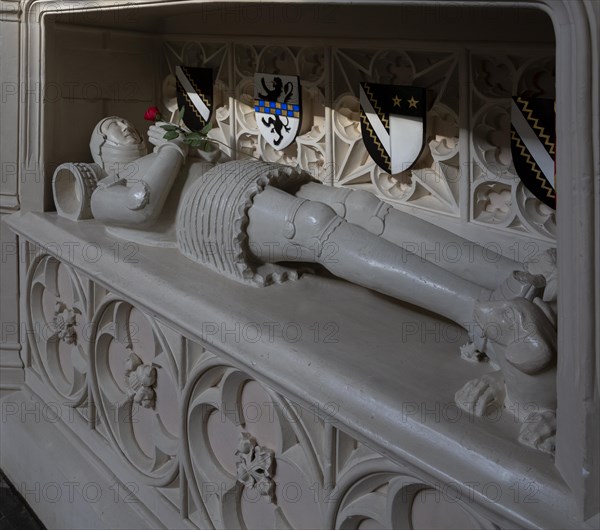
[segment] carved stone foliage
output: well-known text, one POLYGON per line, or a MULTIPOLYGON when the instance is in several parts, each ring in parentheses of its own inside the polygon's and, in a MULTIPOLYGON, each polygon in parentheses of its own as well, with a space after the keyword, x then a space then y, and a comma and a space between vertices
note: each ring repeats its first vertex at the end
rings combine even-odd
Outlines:
POLYGON ((475 222, 552 239, 556 232, 555 212, 537 199, 523 186, 514 169, 510 147, 510 96, 555 98, 554 61, 549 56, 527 57, 516 55, 487 55, 473 54, 471 61, 471 80, 473 89, 471 95, 471 151, 472 161, 471 208, 470 217, 475 222))
POLYGON ((133 352, 133 349, 128 348, 129 353, 125 365, 125 374, 127 385, 129 388, 129 393, 133 398, 134 403, 139 404, 146 408, 150 408, 154 409, 156 394, 154 388, 156 384, 157 374, 156 367, 151 364, 145 364, 139 356, 133 352))
POLYGON ((272 476, 274 465, 273 451, 262 447, 257 444, 256 440, 250 433, 242 432, 236 454, 238 458, 236 464, 237 480, 247 488, 254 488, 263 496, 267 498, 270 502, 274 502, 274 488, 275 484, 272 476))
POLYGON ((303 418, 299 408, 237 369, 223 365, 219 359, 209 356, 196 367, 192 383, 185 392, 187 408, 184 412, 184 468, 190 489, 190 518, 201 527, 205 527, 208 519, 216 528, 322 528, 323 514, 321 505, 314 502, 315 491, 323 488, 323 474, 321 462, 315 450, 321 443, 321 438, 310 439, 309 429, 321 426, 310 413, 303 418))
POLYGON ((177 448, 178 444, 178 368, 171 348, 158 322, 127 303, 108 294, 94 316, 91 354, 92 390, 98 414, 97 430, 108 438, 120 455, 149 483, 164 487, 173 481, 178 472, 177 448))
POLYGON ((32 263, 29 269, 26 306, 33 367, 48 384, 64 399, 64 403, 74 407, 79 407, 87 400, 88 346, 88 306, 87 281, 83 279, 69 266, 48 255, 40 255, 32 263))

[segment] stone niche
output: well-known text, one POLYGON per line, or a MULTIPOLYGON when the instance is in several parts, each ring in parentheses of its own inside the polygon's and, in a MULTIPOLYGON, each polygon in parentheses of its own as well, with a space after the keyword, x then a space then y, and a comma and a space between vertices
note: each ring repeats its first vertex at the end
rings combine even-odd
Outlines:
MULTIPOLYGON (((594 353, 584 347, 569 369, 561 359, 579 327, 564 312, 579 291, 560 275, 558 370, 559 416, 555 458, 518 443, 519 425, 509 412, 475 419, 454 406, 454 392, 469 380, 489 373, 489 365, 460 359, 466 333, 455 325, 352 284, 317 275, 263 290, 239 285, 197 265, 177 253, 114 239, 94 219, 76 223, 57 216, 52 201, 51 174, 64 162, 90 162, 89 135, 100 118, 113 115, 125 117, 145 133, 144 111, 151 105, 172 109, 174 67, 179 64, 212 68, 215 82, 211 137, 220 142, 223 160, 253 157, 302 168, 327 186, 369 191, 398 210, 417 216, 522 263, 555 248, 576 254, 566 226, 519 182, 510 155, 510 97, 517 94, 571 102, 569 89, 560 87, 556 67, 564 74, 570 36, 555 34, 556 21, 577 17, 534 4, 518 7, 501 3, 429 2, 392 5, 295 3, 105 2, 62 4, 39 1, 23 9, 23 109, 19 150, 23 167, 38 166, 40 178, 22 182, 21 210, 8 222, 20 240, 20 311, 27 330, 21 336, 26 383, 11 399, 57 407, 61 420, 31 425, 8 419, 4 429, 13 445, 25 445, 32 463, 20 468, 3 456, 2 466, 15 483, 50 482, 70 460, 77 484, 77 502, 47 500, 42 483, 38 497, 22 492, 44 522, 57 526, 205 528, 594 528, 598 476, 589 465, 595 446, 593 412, 578 410, 577 392, 566 391, 594 353), (390 176, 380 170, 368 155, 360 134, 358 86, 361 81, 424 86, 429 101, 425 149, 413 169, 390 176), (277 152, 260 138, 253 110, 253 74, 259 71, 301 76, 303 109, 301 130, 293 144, 277 152), (50 445, 57 461, 43 455, 50 445)), ((457 249, 434 246, 425 250, 449 259, 457 249)), ((562 183, 565 200, 565 224, 576 207, 562 183)), ((558 128, 567 121, 559 109, 558 128)))
POLYGON ((432 221, 523 262, 555 243, 556 213, 536 200, 516 176, 510 153, 510 96, 555 97, 554 35, 550 19, 540 11, 522 9, 517 16, 509 9, 443 7, 438 5, 405 7, 268 4, 208 4, 185 6, 163 5, 144 8, 73 12, 51 18, 47 26, 45 54, 46 66, 45 122, 45 168, 49 174, 65 160, 89 161, 88 134, 66 134, 71 130, 91 131, 101 115, 123 115, 145 132, 144 111, 152 103, 163 107, 172 96, 174 68, 179 64, 212 68, 215 82, 212 137, 228 145, 222 149, 233 159, 249 154, 264 160, 300 167, 328 185, 368 190, 400 209, 432 221), (427 88, 428 105, 426 147, 413 169, 390 176, 378 167, 368 155, 360 133, 358 86, 361 81, 418 85, 427 88), (295 142, 283 151, 276 151, 260 137, 253 111, 253 74, 258 71, 295 74, 301 77, 303 110, 301 130, 295 142))

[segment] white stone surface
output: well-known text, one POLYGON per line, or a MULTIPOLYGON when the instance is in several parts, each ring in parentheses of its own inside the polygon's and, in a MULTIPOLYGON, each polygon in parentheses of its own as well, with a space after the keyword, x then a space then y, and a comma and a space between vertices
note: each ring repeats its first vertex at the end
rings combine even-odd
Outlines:
MULTIPOLYGON (((479 376, 483 366, 467 364, 443 347, 431 350, 446 378, 436 377, 417 349, 408 355, 413 361, 391 366, 400 351, 393 339, 376 349, 380 337, 401 338, 401 331, 387 317, 412 315, 390 301, 356 287, 309 277, 314 303, 289 284, 285 292, 301 299, 293 309, 265 294, 263 299, 238 286, 224 298, 216 275, 186 269, 206 297, 204 321, 249 322, 265 317, 310 319, 317 307, 323 316, 332 299, 324 289, 338 295, 343 322, 351 323, 351 355, 335 345, 324 346, 320 356, 311 340, 299 344, 308 356, 280 356, 280 348, 267 348, 269 363, 252 343, 235 355, 210 342, 218 361, 181 335, 200 339, 197 305, 189 283, 180 278, 165 305, 152 297, 153 288, 165 289, 173 265, 160 250, 146 252, 139 291, 131 280, 137 269, 135 246, 120 247, 97 228, 69 230, 65 221, 33 216, 16 219, 27 236, 47 244, 77 242, 120 252, 121 262, 98 267, 93 254, 77 258, 90 299, 103 299, 107 287, 147 315, 133 318, 140 325, 155 318, 178 352, 186 347, 187 357, 230 368, 193 372, 188 364, 177 371, 177 388, 187 387, 183 397, 221 391, 225 380, 239 385, 240 371, 296 401, 328 398, 348 394, 341 430, 309 426, 294 432, 313 441, 294 445, 289 429, 264 426, 254 435, 263 447, 287 440, 289 466, 281 465, 282 474, 296 467, 318 471, 320 491, 333 479, 346 494, 322 512, 312 504, 285 505, 285 513, 261 505, 259 512, 244 504, 240 509, 250 526, 259 526, 267 512, 278 527, 326 514, 324 527, 340 526, 344 519, 366 527, 435 526, 440 520, 439 510, 459 526, 525 526, 598 527, 599 478, 597 472, 598 434, 598 348, 597 338, 599 269, 595 226, 600 209, 598 191, 598 3, 534 0, 527 7, 507 2, 453 3, 451 9, 433 1, 417 5, 292 6, 281 2, 262 6, 271 18, 261 29, 268 33, 277 26, 278 36, 256 38, 256 25, 249 34, 247 17, 257 6, 251 3, 230 4, 226 13, 195 1, 172 3, 126 2, 95 2, 87 6, 32 0, 24 2, 0 1, 1 80, 15 83, 18 92, 2 101, 2 163, 17 160, 17 167, 0 192, 2 212, 50 209, 51 174, 57 165, 87 152, 88 131, 103 115, 132 115, 141 124, 144 109, 157 101, 163 79, 154 77, 156 60, 165 43, 197 41, 202 26, 202 43, 187 47, 191 58, 199 50, 229 49, 235 38, 253 53, 267 44, 283 44, 296 62, 300 51, 329 35, 336 53, 325 57, 354 57, 374 42, 357 38, 366 27, 378 27, 378 43, 368 60, 386 48, 406 47, 409 58, 444 50, 464 65, 484 59, 509 70, 518 54, 506 54, 510 40, 517 49, 536 48, 539 57, 554 56, 552 27, 556 38, 556 93, 559 142, 557 160, 559 208, 555 232, 548 212, 531 210, 528 199, 511 189, 513 204, 508 208, 506 181, 461 188, 457 196, 443 181, 426 195, 413 195, 397 207, 482 243, 495 242, 505 251, 527 252, 530 236, 518 235, 522 228, 541 235, 536 248, 543 251, 556 234, 559 267, 557 467, 546 457, 516 444, 517 428, 483 423, 397 424, 398 400, 410 404, 415 396, 428 406, 451 401, 462 376, 479 376), (415 513, 395 512, 383 496, 405 491, 404 500, 413 498, 401 481, 420 483, 442 488, 471 481, 503 481, 510 496, 493 504, 479 494, 466 520, 433 496, 421 492, 415 513), (75 83, 75 97, 40 97, 44 81, 55 88, 61 81, 75 83), (361 349, 373 351, 373 372, 365 370, 361 349), (474 57, 465 52, 465 42, 480 47, 474 57), (75 126, 87 133, 74 136, 60 133, 75 126), (311 453, 322 467, 306 464, 311 453), (368 514, 369 521, 359 523, 355 514, 368 514), (99 88, 114 96, 96 97, 99 88), (513 212, 518 226, 508 226, 513 212), (440 218, 440 208, 453 214, 440 218), (98 283, 86 283, 91 275, 98 283)), ((66 439, 36 423, 5 421, 1 427, 2 465, 14 482, 61 477, 62 455, 53 462, 40 446, 43 440, 56 445, 56 454, 76 457, 73 476, 112 484, 95 465, 91 471, 74 454, 96 455, 120 481, 142 484, 137 498, 152 515, 137 516, 128 508, 111 504, 98 511, 79 501, 59 509, 48 500, 38 506, 52 527, 158 527, 211 526, 200 513, 202 503, 198 437, 203 429, 180 443, 184 463, 181 484, 162 488, 140 479, 105 428, 92 429, 86 420, 62 423, 66 439), (21 448, 31 448, 23 460, 21 448)), ((7 396, 27 375, 25 392, 14 399, 29 406, 31 388, 46 405, 59 397, 49 378, 40 379, 40 364, 22 339, 23 372, 15 348, 2 348, 2 395, 7 396)), ((7 307, 13 321, 17 283, 22 301, 30 295, 24 283, 31 260, 22 247, 19 255, 2 262, 2 322, 7 307)), ((309 167, 318 163, 322 152, 354 143, 343 129, 333 138, 305 131, 300 160, 309 167)), ((489 93, 479 100, 460 99, 460 109, 490 133, 498 126, 497 97, 489 93)), ((253 128, 228 112, 217 113, 219 140, 247 141, 253 128)), ((222 455, 234 455, 240 435, 233 422, 218 422, 215 436, 222 455)), ((242 70, 219 87, 227 102, 242 105, 246 72, 242 70)), ((460 121, 459 157, 476 160, 489 155, 470 139, 466 121, 460 121)), ((205 499, 214 521, 223 521, 218 501, 205 499)), ((148 426, 135 431, 143 449, 149 450, 148 426)), ((466 84, 476 70, 458 69, 459 83, 466 84)), ((384 196, 397 182, 377 181, 384 196)), ((526 69, 511 73, 516 87, 526 69)), ((21 323, 27 320, 26 304, 20 304, 21 323)), ((442 164, 455 165, 453 150, 442 164)), ((310 88, 318 96, 319 81, 315 78, 310 88)), ((69 361, 63 346, 58 359, 69 361)), ((119 366, 118 349, 111 354, 119 366)), ((353 108, 340 100, 338 108, 353 108)))

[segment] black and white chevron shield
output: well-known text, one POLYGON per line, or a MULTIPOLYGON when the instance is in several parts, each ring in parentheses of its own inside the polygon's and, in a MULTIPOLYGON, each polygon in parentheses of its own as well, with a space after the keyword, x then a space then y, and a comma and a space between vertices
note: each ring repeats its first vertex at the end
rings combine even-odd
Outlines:
POLYGON ((274 149, 281 150, 290 145, 296 137, 300 129, 301 119, 301 93, 300 80, 298 76, 289 76, 272 74, 256 73, 254 87, 256 122, 261 134, 274 149))
POLYGON ((211 69, 194 67, 176 66, 177 94, 177 99, 179 108, 184 108, 183 122, 191 131, 199 131, 210 121, 213 105, 213 77, 211 69))
POLYGON ((360 113, 362 137, 368 152, 377 165, 391 175, 410 169, 419 157, 425 144, 426 112, 426 92, 424 88, 408 86, 378 84, 365 82, 360 84, 360 113))
POLYGON ((556 140, 555 117, 555 101, 550 99, 536 98, 513 97, 511 103, 511 149, 515 170, 523 183, 539 200, 554 209, 556 208, 555 178, 555 160, 556 140))

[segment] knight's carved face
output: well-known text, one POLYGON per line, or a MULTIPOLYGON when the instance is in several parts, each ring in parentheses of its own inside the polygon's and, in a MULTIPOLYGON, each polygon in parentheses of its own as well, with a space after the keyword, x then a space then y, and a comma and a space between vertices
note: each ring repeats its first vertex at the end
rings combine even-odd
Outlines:
POLYGON ((108 173, 112 171, 118 171, 118 168, 130 163, 147 154, 146 146, 140 134, 132 123, 125 119, 115 116, 110 116, 99 121, 93 130, 90 141, 90 150, 95 163, 99 165, 108 173))
POLYGON ((142 139, 133 125, 128 121, 122 118, 113 117, 108 119, 103 122, 100 128, 100 132, 105 135, 107 140, 117 145, 133 145, 141 143, 142 139))

